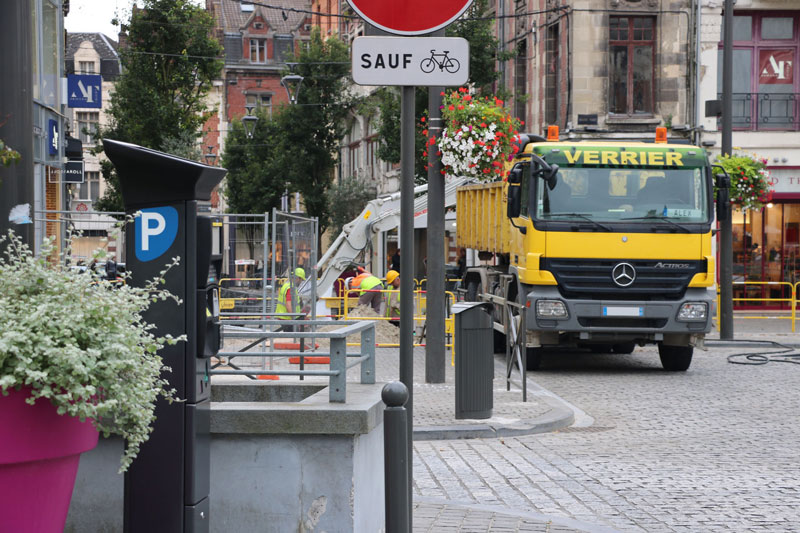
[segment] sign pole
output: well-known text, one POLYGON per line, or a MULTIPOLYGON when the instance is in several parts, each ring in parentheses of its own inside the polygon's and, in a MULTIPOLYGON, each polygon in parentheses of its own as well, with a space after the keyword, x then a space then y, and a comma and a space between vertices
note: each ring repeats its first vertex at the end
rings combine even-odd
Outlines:
MULTIPOLYGON (((446 362, 445 347, 446 273, 444 263, 445 235, 445 178, 441 172, 441 159, 438 155, 438 142, 442 129, 442 123, 440 106, 442 101, 441 93, 445 88, 441 86, 430 86, 429 90, 428 103, 428 138, 436 138, 436 144, 427 144, 428 158, 428 210, 427 239, 426 334, 426 350, 425 383, 444 383, 446 362)), ((444 29, 436 31, 433 36, 444 37, 444 29)))
POLYGON ((414 162, 414 134, 415 86, 403 86, 401 99, 401 182, 400 237, 401 258, 400 315, 400 380, 408 390, 408 399, 405 405, 407 412, 407 456, 409 497, 409 532, 411 528, 411 488, 413 484, 412 450, 413 424, 413 367, 414 289, 414 162))
MULTIPOLYGON (((732 274, 732 217, 728 216, 720 222, 719 280, 720 284, 720 339, 725 340, 732 340, 734 336, 732 274)), ((723 92, 721 153, 730 155, 732 151, 732 114, 733 110, 732 99, 733 75, 733 0, 726 0, 724 5, 723 92)))

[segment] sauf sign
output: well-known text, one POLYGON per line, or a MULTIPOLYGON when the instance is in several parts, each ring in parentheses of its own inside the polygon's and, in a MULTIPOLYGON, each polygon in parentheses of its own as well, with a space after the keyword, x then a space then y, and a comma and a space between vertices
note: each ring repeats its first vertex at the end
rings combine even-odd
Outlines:
POLYGON ((431 86, 456 86, 465 84, 468 80, 469 68, 469 44, 465 39, 459 38, 427 37, 407 38, 401 37, 359 37, 354 40, 352 48, 352 72, 355 83, 362 85, 431 86))

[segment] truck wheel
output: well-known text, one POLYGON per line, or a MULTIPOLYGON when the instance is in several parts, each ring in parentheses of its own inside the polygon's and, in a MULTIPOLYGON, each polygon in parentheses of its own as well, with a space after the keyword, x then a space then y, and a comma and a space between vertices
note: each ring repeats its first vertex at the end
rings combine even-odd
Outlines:
POLYGON ((540 347, 536 348, 528 347, 526 350, 526 369, 529 371, 536 371, 540 369, 542 361, 544 349, 540 347))
POLYGON ((664 370, 671 371, 686 371, 689 367, 692 360, 693 350, 693 346, 670 346, 659 343, 658 347, 660 359, 664 370))
POLYGON ((480 282, 476 280, 470 280, 467 284, 466 301, 473 302, 478 301, 478 295, 480 288, 480 282))
POLYGON ((636 345, 633 341, 628 343, 620 343, 612 345, 613 352, 617 354, 631 354, 634 350, 636 345))

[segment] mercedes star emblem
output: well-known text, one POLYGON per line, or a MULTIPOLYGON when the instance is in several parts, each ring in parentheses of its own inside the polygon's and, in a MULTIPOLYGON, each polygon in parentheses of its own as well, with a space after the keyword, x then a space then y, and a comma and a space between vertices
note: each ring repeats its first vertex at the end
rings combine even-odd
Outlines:
POLYGON ((612 269, 612 279, 619 287, 628 287, 634 282, 636 275, 634 267, 628 263, 619 263, 612 269))

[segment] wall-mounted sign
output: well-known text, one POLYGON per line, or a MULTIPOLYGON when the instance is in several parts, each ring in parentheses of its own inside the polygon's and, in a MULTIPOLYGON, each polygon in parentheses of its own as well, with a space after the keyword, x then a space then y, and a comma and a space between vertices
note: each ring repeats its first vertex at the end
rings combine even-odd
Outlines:
POLYGON ((789 169, 785 168, 769 168, 770 175, 772 179, 772 186, 775 193, 800 193, 800 169, 794 168, 789 169))
POLYGON ((794 50, 790 49, 766 50, 762 49, 759 53, 759 84, 794 84, 793 73, 794 50))
POLYGON ((101 108, 102 92, 102 77, 99 75, 77 75, 73 74, 68 76, 68 107, 73 108, 101 108))
POLYGON ((578 118, 577 121, 578 125, 598 125, 598 114, 578 114, 578 118))

